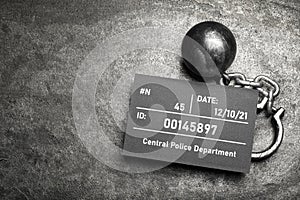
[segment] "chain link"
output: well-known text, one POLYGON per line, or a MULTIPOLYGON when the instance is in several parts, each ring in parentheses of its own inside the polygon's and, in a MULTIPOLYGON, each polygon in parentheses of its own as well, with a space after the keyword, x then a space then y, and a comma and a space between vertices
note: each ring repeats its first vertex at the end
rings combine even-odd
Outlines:
POLYGON ((222 79, 221 77, 220 84, 222 85, 226 85, 236 87, 240 87, 251 88, 255 89, 259 91, 260 96, 257 107, 259 109, 265 109, 267 114, 269 115, 274 114, 274 113, 277 109, 273 107, 275 97, 279 96, 280 90, 278 83, 266 76, 262 75, 260 75, 253 79, 247 79, 245 75, 241 73, 224 73, 222 79))

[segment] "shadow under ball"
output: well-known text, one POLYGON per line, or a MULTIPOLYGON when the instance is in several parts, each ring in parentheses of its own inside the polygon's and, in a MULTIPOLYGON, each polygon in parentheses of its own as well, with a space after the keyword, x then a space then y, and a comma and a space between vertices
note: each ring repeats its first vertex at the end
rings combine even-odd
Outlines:
POLYGON ((208 21, 197 24, 188 31, 183 40, 182 45, 182 55, 185 66, 190 70, 193 75, 199 78, 203 78, 206 80, 210 78, 216 79, 221 77, 221 74, 225 72, 229 67, 232 63, 235 57, 237 48, 235 39, 231 31, 227 27, 220 23, 211 21, 208 21))

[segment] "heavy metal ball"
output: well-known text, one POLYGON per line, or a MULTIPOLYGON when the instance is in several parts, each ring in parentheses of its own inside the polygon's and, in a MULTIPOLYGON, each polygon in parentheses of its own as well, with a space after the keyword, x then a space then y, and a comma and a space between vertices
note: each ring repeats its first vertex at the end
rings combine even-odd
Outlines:
POLYGON ((203 78, 211 78, 220 77, 220 74, 224 73, 227 68, 231 65, 235 57, 237 48, 235 39, 231 31, 227 27, 220 23, 211 21, 208 21, 197 24, 188 31, 183 40, 182 47, 182 55, 185 66, 196 76, 203 78))

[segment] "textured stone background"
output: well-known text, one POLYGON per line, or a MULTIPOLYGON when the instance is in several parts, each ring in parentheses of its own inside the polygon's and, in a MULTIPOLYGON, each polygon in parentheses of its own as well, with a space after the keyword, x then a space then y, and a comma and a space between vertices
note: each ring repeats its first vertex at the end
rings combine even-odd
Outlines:
MULTIPOLYGON (((69 1, 51 0, 26 1, 9 0, 0 2, 0 184, 0 199, 100 199, 104 198, 147 199, 169 198, 232 199, 266 198, 283 199, 300 198, 300 132, 299 111, 300 39, 299 35, 300 3, 296 0, 270 0, 200 1, 174 1, 105 0, 69 1), (213 20, 222 22, 230 28, 236 37, 238 45, 238 53, 233 65, 229 71, 239 71, 252 78, 259 74, 265 74, 277 80, 283 90, 275 104, 285 107, 287 111, 284 119, 285 137, 281 147, 276 154, 264 162, 252 163, 250 174, 242 175, 220 171, 174 164, 154 172, 142 174, 130 174, 111 169, 94 158, 87 150, 77 135, 72 112, 72 91, 77 71, 85 57, 102 41, 121 32, 135 28, 150 27, 177 27, 187 30, 195 24, 205 20, 213 20)), ((113 62, 100 79, 97 90, 96 98, 98 118, 112 141, 121 146, 124 129, 130 82, 135 72, 178 78, 189 78, 180 65, 178 57, 166 51, 155 49, 141 49, 122 56, 113 62)), ((260 149, 269 144, 272 132, 262 115, 257 121, 254 149, 260 149)))

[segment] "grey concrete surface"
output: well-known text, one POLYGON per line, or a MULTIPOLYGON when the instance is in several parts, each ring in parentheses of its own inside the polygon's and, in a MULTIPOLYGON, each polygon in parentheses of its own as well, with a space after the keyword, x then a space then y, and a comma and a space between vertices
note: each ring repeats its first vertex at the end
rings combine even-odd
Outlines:
MULTIPOLYGON (((186 199, 300 199, 300 129, 299 114, 300 36, 300 2, 296 0, 269 0, 265 1, 251 0, 185 1, 181 0, 163 1, 114 0, 60 1, 56 0, 26 1, 0 1, 0 185, 0 199, 186 199), (261 73, 267 75, 278 81, 282 89, 275 105, 286 108, 286 115, 283 120, 285 131, 284 141, 277 153, 264 162, 252 163, 250 173, 245 175, 175 164, 153 172, 138 174, 131 174, 111 169, 91 155, 77 134, 72 111, 72 91, 77 72, 81 64, 99 43, 126 30, 147 27, 176 27, 187 31, 190 27, 204 20, 212 20, 221 22, 230 28, 236 37, 238 48, 237 56, 229 71, 239 71, 252 78, 261 73)), ((96 100, 96 108, 99 122, 110 139, 118 146, 122 145, 131 80, 136 72, 167 77, 191 79, 182 68, 177 55, 160 49, 139 49, 121 56, 111 63, 101 76, 97 87, 96 100)), ((272 132, 270 125, 263 116, 259 116, 256 126, 254 149, 262 149, 270 143, 272 132)), ((175 37, 171 36, 165 40, 170 40, 175 37)))

